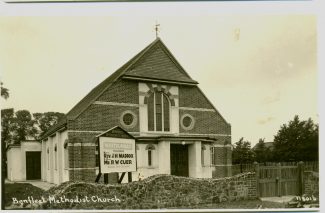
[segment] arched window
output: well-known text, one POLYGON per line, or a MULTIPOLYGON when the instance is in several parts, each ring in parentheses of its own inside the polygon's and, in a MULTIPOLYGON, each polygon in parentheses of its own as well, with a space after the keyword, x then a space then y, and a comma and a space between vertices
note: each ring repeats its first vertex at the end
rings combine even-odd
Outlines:
POLYGON ((206 148, 203 144, 201 147, 201 165, 204 166, 205 165, 204 160, 204 152, 206 149, 206 148))
POLYGON ((151 94, 148 99, 148 130, 151 131, 162 131, 166 132, 170 131, 170 103, 168 97, 162 92, 158 91, 151 94))
POLYGON ((56 171, 57 169, 57 157, 58 153, 57 149, 57 145, 55 143, 54 150, 54 159, 55 157, 54 162, 55 160, 54 164, 55 166, 54 165, 56 171))
POLYGON ((152 166, 152 151, 156 149, 155 148, 154 145, 150 144, 146 146, 146 150, 148 150, 148 166, 152 166))
POLYGON ((211 155, 210 159, 211 165, 215 165, 215 147, 211 146, 210 149, 210 155, 211 155))
POLYGON ((65 169, 68 169, 69 167, 69 160, 68 145, 68 139, 66 139, 64 143, 64 165, 65 169))
POLYGON ((96 167, 99 167, 100 162, 99 157, 99 148, 98 143, 96 143, 95 150, 95 163, 96 167))
POLYGON ((50 167, 50 161, 49 148, 47 148, 47 168, 49 171, 50 167))

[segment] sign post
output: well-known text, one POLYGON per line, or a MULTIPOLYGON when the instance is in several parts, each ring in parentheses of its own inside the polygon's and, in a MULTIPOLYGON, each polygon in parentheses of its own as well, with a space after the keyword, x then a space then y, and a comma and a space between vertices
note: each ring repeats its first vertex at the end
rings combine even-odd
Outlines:
POLYGON ((118 182, 121 182, 126 172, 128 172, 128 181, 131 182, 132 180, 132 172, 136 171, 136 152, 135 141, 134 137, 121 128, 119 127, 115 127, 97 136, 97 139, 99 151, 99 173, 95 181, 98 182, 100 178, 101 174, 104 174, 104 183, 108 183, 108 173, 122 173, 121 177, 120 177, 118 182))

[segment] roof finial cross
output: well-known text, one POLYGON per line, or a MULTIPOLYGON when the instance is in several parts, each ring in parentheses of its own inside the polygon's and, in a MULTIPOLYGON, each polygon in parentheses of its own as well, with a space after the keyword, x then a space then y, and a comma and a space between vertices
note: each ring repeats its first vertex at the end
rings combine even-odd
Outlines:
POLYGON ((156 21, 155 28, 156 34, 156 38, 158 38, 158 35, 160 24, 159 25, 156 21))

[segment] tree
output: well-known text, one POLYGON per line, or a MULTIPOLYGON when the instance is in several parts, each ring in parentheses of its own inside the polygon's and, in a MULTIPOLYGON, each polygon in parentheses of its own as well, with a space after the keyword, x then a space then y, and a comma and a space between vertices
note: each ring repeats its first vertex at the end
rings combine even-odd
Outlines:
MULTIPOLYGON (((9 109, 2 109, 1 112, 1 152, 2 158, 1 156, 2 180, 4 180, 7 176, 7 166, 6 162, 7 160, 6 153, 6 149, 7 145, 11 142, 12 138, 11 133, 12 122, 14 114, 14 110, 11 108, 9 109)), ((2 196, 4 196, 3 191, 2 192, 2 196)), ((4 184, 3 181, 2 184, 4 184)))
POLYGON ((64 117, 63 113, 56 112, 34 113, 33 115, 27 110, 21 110, 14 112, 14 109, 5 109, 1 110, 2 118, 1 117, 2 135, 2 140, 7 145, 11 143, 18 144, 22 141, 30 137, 37 139, 57 123, 60 119, 64 117))
POLYGON ((287 124, 283 124, 277 134, 274 138, 274 156, 277 161, 318 161, 318 141, 319 129, 318 125, 313 122, 310 118, 305 121, 300 121, 297 115, 287 124))
POLYGON ((265 156, 266 152, 267 148, 266 148, 264 140, 266 139, 259 139, 259 141, 254 148, 254 150, 253 150, 255 154, 255 161, 260 162, 258 163, 262 162, 266 162, 266 154, 265 156))
MULTIPOLYGON (((7 176, 7 167, 6 160, 7 162, 6 153, 6 146, 8 142, 10 134, 9 135, 10 129, 9 131, 10 121, 13 116, 13 109, 8 109, 6 110, 1 110, 1 156, 2 154, 1 161, 1 168, 2 168, 1 172, 2 176, 1 185, 2 189, 1 192, 2 198, 1 209, 4 209, 4 199, 5 193, 3 188, 4 184, 4 180, 7 176)), ((3 87, 3 82, 0 82, 1 95, 4 99, 8 99, 9 97, 9 91, 8 89, 3 87)))
POLYGON ((37 133, 37 128, 34 126, 35 122, 32 117, 31 113, 27 110, 20 110, 16 112, 14 117, 12 120, 12 126, 11 130, 13 138, 13 143, 18 144, 22 141, 28 139, 26 138, 31 137, 35 138, 35 136, 37 133))
POLYGON ((5 178, 6 174, 6 149, 8 145, 12 142, 12 125, 14 114, 14 109, 12 108, 8 109, 2 109, 1 112, 1 147, 2 161, 2 165, 3 171, 2 169, 2 174, 5 178))
MULTIPOLYGON (((12 109, 5 109, 1 110, 1 141, 2 167, 1 165, 2 171, 2 187, 4 184, 4 179, 7 173, 6 151, 6 147, 10 144, 20 144, 21 141, 25 140, 29 137, 37 138, 41 134, 48 130, 51 126, 55 125, 60 118, 65 114, 56 112, 38 113, 34 113, 34 118, 28 110, 20 110, 16 112, 12 109)), ((1 95, 3 98, 3 88, 1 85, 1 95)), ((4 200, 4 190, 2 190, 2 197, 4 200)), ((2 200, 2 204, 5 202, 2 200)))
POLYGON ((233 150, 232 154, 233 164, 243 164, 252 163, 254 160, 254 154, 252 150, 251 149, 251 143, 248 141, 244 141, 244 140, 243 136, 239 141, 235 143, 235 147, 233 150))
POLYGON ((265 143, 265 139, 261 139, 260 137, 259 141, 254 148, 253 151, 255 155, 255 161, 259 162, 260 163, 270 162, 273 161, 273 151, 271 147, 267 147, 265 143))
POLYGON ((3 87, 3 82, 0 82, 1 88, 1 97, 5 98, 3 99, 8 99, 9 97, 9 90, 7 88, 3 87))
POLYGON ((34 113, 33 116, 35 121, 35 125, 39 128, 38 137, 43 135, 46 132, 53 126, 57 124, 59 120, 63 118, 65 115, 65 114, 58 112, 47 112, 43 113, 34 113))
POLYGON ((12 124, 14 115, 14 109, 12 108, 8 109, 2 109, 1 112, 1 140, 2 144, 9 144, 12 138, 11 132, 12 128, 12 124))

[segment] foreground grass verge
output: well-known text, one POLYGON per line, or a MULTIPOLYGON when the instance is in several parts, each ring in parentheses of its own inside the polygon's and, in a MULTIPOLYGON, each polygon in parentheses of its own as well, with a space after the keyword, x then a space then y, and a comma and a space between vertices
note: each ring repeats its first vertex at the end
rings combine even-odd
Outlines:
POLYGON ((12 205, 13 199, 22 200, 22 199, 26 199, 29 197, 27 196, 32 196, 37 199, 40 199, 42 195, 43 195, 45 191, 28 183, 6 183, 5 186, 5 206, 9 206, 12 205))

